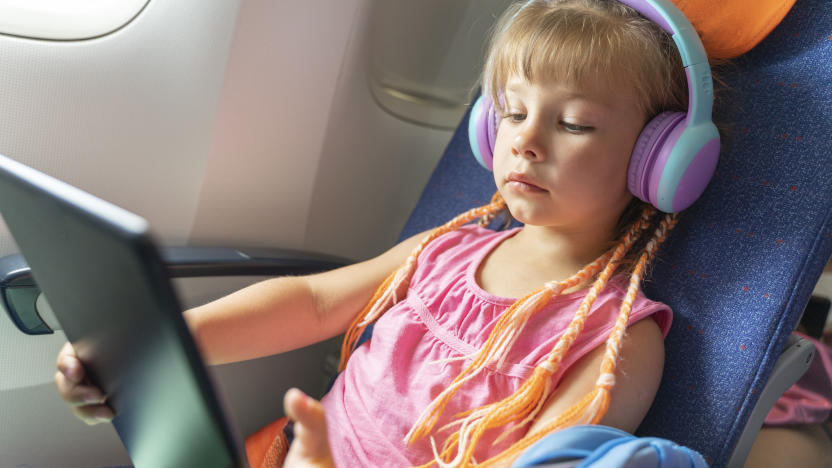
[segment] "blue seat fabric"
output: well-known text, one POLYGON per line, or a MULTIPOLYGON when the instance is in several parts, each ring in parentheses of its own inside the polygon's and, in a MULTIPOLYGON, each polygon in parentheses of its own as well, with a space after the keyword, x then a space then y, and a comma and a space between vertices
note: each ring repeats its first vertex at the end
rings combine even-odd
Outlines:
MULTIPOLYGON (((731 124, 723 134, 723 148, 715 176, 701 199, 680 216, 680 223, 661 250, 643 287, 649 297, 666 303, 674 309, 674 322, 666 341, 666 368, 657 399, 636 434, 666 438, 699 451, 712 466, 724 466, 791 331, 795 326, 832 251, 832 135, 832 3, 827 0, 798 0, 783 22, 756 48, 723 68, 721 77, 730 87, 718 97, 714 120, 731 124)), ((467 114, 450 142, 403 231, 402 239, 441 223, 471 207, 487 203, 495 190, 492 175, 478 166, 467 144, 467 114)))

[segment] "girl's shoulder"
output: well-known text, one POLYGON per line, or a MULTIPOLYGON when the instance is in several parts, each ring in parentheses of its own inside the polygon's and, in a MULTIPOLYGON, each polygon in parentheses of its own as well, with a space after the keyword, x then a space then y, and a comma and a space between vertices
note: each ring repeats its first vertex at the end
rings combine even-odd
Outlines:
MULTIPOLYGON (((672 320, 672 310, 667 304, 651 299, 645 295, 642 287, 639 287, 635 296, 633 303, 632 311, 633 319, 638 319, 650 316, 655 320, 662 332, 665 337, 669 331, 672 320)), ((619 274, 612 277, 600 295, 609 296, 612 304, 619 304, 625 299, 629 287, 630 279, 629 275, 619 274)), ((631 320, 632 323, 638 320, 631 320)))

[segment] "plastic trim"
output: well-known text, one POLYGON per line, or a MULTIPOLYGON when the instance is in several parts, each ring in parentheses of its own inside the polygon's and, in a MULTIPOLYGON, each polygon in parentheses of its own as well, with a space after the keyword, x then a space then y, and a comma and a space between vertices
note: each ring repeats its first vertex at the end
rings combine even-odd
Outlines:
POLYGON ((812 343, 792 333, 789 337, 786 348, 777 360, 771 375, 762 392, 733 450, 726 466, 730 468, 741 468, 744 464, 747 457, 767 415, 779 397, 800 378, 809 368, 815 353, 815 348, 812 343))

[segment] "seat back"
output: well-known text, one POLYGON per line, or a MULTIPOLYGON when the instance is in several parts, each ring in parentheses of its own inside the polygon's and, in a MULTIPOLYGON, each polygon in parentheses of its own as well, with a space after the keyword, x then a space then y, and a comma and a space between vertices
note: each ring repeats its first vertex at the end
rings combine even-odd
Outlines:
MULTIPOLYGON (((664 437, 697 450, 714 466, 724 466, 751 412, 832 251, 832 74, 832 4, 826 0, 800 0, 776 29, 760 45, 725 68, 722 77, 730 87, 715 108, 715 119, 729 122, 716 175, 699 201, 680 216, 680 222, 660 252, 644 288, 649 297, 667 303, 674 309, 674 322, 666 341, 666 361, 664 377, 655 402, 639 430, 639 435, 664 437)), ((487 203, 494 191, 492 175, 478 166, 467 145, 467 115, 454 135, 402 233, 404 238, 443 222, 473 206, 487 203)))

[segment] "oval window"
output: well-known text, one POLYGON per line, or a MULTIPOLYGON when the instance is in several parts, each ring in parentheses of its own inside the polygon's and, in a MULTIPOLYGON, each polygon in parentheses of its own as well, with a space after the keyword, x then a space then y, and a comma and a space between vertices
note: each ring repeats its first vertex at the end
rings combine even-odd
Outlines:
POLYGON ((150 0, 0 0, 0 34, 47 40, 79 40, 99 37, 115 31, 126 25, 140 13, 150 0))
POLYGON ((509 4, 511 0, 374 0, 372 4, 370 54, 370 88, 377 103, 388 112, 402 119, 428 126, 449 129, 456 128, 467 107, 480 73, 490 29, 497 17, 509 4))

